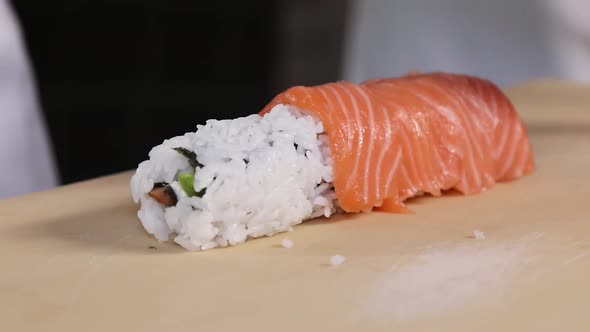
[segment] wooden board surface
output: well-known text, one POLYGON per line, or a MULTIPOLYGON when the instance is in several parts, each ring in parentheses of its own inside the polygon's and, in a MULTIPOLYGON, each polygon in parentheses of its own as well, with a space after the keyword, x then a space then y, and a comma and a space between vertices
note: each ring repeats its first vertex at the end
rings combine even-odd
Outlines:
POLYGON ((483 195, 417 199, 409 203, 416 215, 369 214, 353 215, 298 225, 293 233, 251 241, 238 247, 202 252, 187 252, 174 245, 154 242, 141 228, 128 189, 129 172, 0 202, 0 324, 2 331, 230 331, 393 331, 506 331, 588 331, 590 324, 590 193, 590 88, 562 82, 537 81, 507 90, 528 125, 539 169, 532 175, 513 183, 501 184, 483 195), (336 268, 329 266, 329 257, 337 253, 348 257, 344 264, 336 268), (277 245, 286 236, 296 243, 290 250, 277 245), (474 239, 473 230, 483 230, 486 240, 474 239))

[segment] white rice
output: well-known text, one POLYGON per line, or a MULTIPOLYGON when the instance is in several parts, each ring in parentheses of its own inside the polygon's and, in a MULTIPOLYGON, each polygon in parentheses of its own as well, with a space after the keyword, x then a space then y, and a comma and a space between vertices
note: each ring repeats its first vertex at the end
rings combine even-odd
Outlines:
POLYGON ((330 264, 335 267, 340 265, 344 263, 346 259, 346 257, 341 255, 335 255, 330 257, 330 264))
POLYGON ((482 231, 478 230, 474 230, 473 233, 475 239, 480 240, 485 240, 486 238, 485 233, 482 231))
POLYGON ((289 249, 293 247, 294 246, 294 242, 291 240, 286 238, 281 241, 281 245, 285 248, 289 249))
POLYGON ((265 116, 254 115, 230 120, 210 120, 204 125, 199 125, 196 132, 172 138, 153 148, 149 154, 149 160, 140 163, 131 181, 131 188, 134 201, 141 204, 138 216, 146 231, 162 242, 173 238, 175 242, 189 250, 203 250, 240 244, 250 238, 268 236, 292 230, 293 226, 305 220, 323 216, 328 217, 337 211, 336 196, 332 188, 333 174, 327 139, 321 122, 316 118, 301 112, 292 106, 277 105, 265 116), (202 197, 188 197, 176 180, 177 173, 192 170, 185 156, 172 149, 178 147, 185 148, 196 153, 198 161, 204 166, 195 170, 194 190, 207 189, 202 197), (148 194, 157 182, 168 182, 178 198, 177 206, 165 207, 151 198, 148 194))

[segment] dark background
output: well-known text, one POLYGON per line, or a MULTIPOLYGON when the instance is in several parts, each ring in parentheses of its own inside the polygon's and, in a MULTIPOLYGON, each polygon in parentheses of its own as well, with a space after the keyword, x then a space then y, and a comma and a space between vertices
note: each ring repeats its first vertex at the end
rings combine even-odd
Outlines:
POLYGON ((48 126, 61 180, 64 184, 134 168, 144 159, 151 148, 167 138, 184 134, 210 118, 232 118, 258 112, 275 94, 290 86, 301 84, 311 85, 339 79, 347 3, 341 0, 225 1, 210 2, 192 1, 71 0, 61 1, 14 0, 13 5, 19 18, 34 71, 43 113, 48 126))

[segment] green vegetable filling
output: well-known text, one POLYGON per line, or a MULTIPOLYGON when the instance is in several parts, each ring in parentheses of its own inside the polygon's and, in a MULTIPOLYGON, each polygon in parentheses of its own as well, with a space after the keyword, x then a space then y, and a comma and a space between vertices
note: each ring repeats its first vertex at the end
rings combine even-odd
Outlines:
POLYGON ((206 187, 197 192, 194 189, 194 181, 195 171, 197 167, 204 167, 198 161, 195 153, 184 148, 174 148, 174 150, 181 154, 188 159, 189 165, 193 166, 193 170, 179 173, 177 177, 179 183, 184 192, 190 197, 195 197, 193 196, 201 197, 206 193, 206 187))
POLYGON ((187 172, 183 172, 178 174, 178 179, 179 183, 186 194, 190 197, 192 197, 196 195, 193 184, 194 184, 194 171, 191 171, 187 172))

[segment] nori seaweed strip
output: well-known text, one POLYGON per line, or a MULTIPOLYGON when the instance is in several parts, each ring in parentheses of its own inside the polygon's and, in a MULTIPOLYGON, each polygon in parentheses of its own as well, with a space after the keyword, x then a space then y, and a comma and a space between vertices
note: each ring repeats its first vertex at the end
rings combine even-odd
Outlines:
MULTIPOLYGON (((197 158, 196 153, 189 150, 185 148, 179 147, 176 148, 173 149, 185 157, 186 157, 189 163, 195 170, 196 172, 196 168, 200 168, 205 166, 198 162, 197 158)), ((191 193, 187 192, 183 186, 183 189, 187 194, 190 198, 195 196, 201 198, 206 192, 206 187, 201 190, 197 192, 191 193)), ((194 172, 193 175, 194 177, 194 172)))
POLYGON ((206 189, 208 188, 204 188, 200 190, 201 191, 196 192, 194 196, 198 196, 196 197, 202 198, 203 196, 206 192, 206 189))
POLYGON ((188 150, 188 149, 180 147, 176 147, 178 148, 172 148, 176 151, 186 157, 190 165, 194 167, 203 167, 203 165, 198 162, 197 159, 196 153, 188 150))

